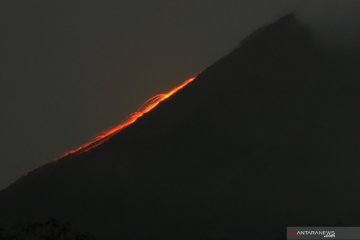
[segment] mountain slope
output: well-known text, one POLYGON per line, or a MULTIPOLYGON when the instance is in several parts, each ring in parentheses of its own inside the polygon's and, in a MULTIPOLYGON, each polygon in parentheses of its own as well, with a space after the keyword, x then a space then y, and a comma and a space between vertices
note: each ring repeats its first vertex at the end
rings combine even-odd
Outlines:
POLYGON ((290 225, 333 225, 340 221, 346 224, 358 224, 360 177, 358 173, 359 166, 360 116, 358 109, 360 102, 360 90, 357 81, 359 72, 348 72, 348 62, 334 58, 320 49, 313 41, 310 30, 291 14, 270 25, 260 29, 243 41, 237 49, 204 71, 192 82, 131 125, 92 150, 81 154, 73 154, 35 170, 19 180, 0 194, 0 219, 5 222, 29 221, 49 216, 72 221, 81 228, 94 234, 100 239, 277 239, 284 238, 285 226, 290 225))

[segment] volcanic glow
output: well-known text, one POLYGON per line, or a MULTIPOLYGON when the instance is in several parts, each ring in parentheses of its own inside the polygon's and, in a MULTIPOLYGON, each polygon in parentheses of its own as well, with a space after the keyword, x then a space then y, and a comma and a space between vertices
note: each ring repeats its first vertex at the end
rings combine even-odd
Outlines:
POLYGON ((180 85, 169 91, 165 93, 156 95, 147 100, 139 109, 130 115, 121 123, 115 127, 102 133, 83 145, 77 148, 66 153, 65 156, 72 154, 77 154, 87 152, 103 143, 109 139, 110 137, 119 132, 136 121, 139 118, 150 111, 154 108, 160 103, 174 94, 183 88, 195 79, 194 77, 188 79, 180 85))

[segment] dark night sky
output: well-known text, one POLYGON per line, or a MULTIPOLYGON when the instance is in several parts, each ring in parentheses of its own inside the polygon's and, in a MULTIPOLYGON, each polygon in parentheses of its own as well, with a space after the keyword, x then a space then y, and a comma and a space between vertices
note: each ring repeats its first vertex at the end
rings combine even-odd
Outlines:
MULTIPOLYGON (((16 0, 0 2, 1 34, 0 42, 1 50, 0 58, 1 64, 1 134, 0 189, 8 185, 24 172, 42 164, 83 143, 97 133, 118 123, 149 97, 159 92, 167 90, 192 75, 197 73, 233 49, 248 34, 260 26, 266 24, 295 9, 301 9, 306 13, 304 19, 316 22, 322 27, 323 21, 313 21, 335 15, 341 18, 348 16, 345 9, 339 8, 342 1, 326 1, 330 7, 325 9, 318 1, 280 0, 191 0, 187 1, 179 0, 109 0, 105 1, 85 0, 68 1, 60 0, 16 0), (317 15, 323 10, 323 18, 317 15)), ((345 37, 345 43, 351 37, 345 37)), ((357 8, 353 13, 359 13, 357 8)))

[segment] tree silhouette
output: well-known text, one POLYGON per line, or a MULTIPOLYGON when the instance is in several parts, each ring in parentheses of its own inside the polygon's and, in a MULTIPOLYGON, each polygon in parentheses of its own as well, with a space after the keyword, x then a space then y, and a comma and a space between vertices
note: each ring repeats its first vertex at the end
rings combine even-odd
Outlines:
POLYGON ((82 233, 74 229, 73 225, 69 222, 62 222, 53 218, 47 220, 42 222, 36 222, 23 225, 16 225, 6 230, 0 227, 0 240, 93 240, 95 239, 86 233, 82 233))

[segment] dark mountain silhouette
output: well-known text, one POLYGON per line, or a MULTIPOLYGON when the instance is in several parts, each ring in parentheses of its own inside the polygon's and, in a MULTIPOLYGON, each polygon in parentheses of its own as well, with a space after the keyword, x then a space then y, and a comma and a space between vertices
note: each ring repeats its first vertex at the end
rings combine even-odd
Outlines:
POLYGON ((315 44, 310 30, 291 13, 274 23, 258 30, 243 41, 237 49, 200 74, 193 82, 134 123, 99 146, 83 154, 73 154, 31 172, 0 193, 0 219, 5 223, 34 221, 38 219, 52 217, 72 222, 81 230, 88 231, 100 239, 285 239, 286 226, 307 225, 334 225, 341 222, 347 225, 359 225, 360 201, 360 176, 358 171, 360 163, 360 105, 359 72, 351 67, 354 59, 338 58, 324 52, 315 44))

